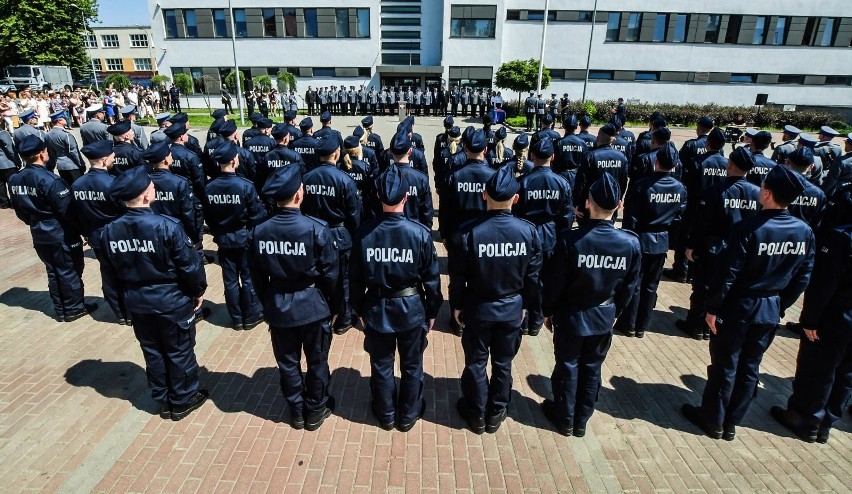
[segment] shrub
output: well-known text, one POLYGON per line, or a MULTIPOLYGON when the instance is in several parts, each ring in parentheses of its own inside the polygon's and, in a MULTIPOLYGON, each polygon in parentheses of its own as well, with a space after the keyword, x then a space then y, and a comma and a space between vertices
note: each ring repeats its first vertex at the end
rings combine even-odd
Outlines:
POLYGON ((109 87, 111 83, 114 89, 120 91, 128 88, 131 86, 131 82, 129 78, 123 74, 117 73, 109 75, 105 78, 102 84, 105 87, 109 87))
POLYGON ((506 125, 519 128, 525 127, 526 123, 526 118, 523 116, 513 116, 515 117, 510 117, 506 119, 506 125))

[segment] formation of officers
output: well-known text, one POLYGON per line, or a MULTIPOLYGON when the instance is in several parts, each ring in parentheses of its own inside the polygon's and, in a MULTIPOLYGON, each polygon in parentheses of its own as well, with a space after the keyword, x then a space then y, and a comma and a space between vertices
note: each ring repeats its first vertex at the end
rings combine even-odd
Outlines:
POLYGON ((502 104, 502 97, 490 89, 452 86, 451 88, 439 87, 424 88, 407 86, 376 88, 372 86, 368 89, 362 84, 358 90, 353 86, 335 86, 318 88, 308 87, 304 97, 309 114, 329 112, 333 115, 398 115, 400 104, 404 105, 410 113, 418 116, 441 115, 445 114, 477 117, 485 114, 487 110, 502 104))
POLYGON ((832 141, 838 134, 825 126, 816 138, 787 126, 782 144, 775 146, 768 131, 747 132, 745 144, 724 156, 725 135, 708 116, 698 121, 697 136, 676 149, 663 114, 654 114, 639 137, 624 129, 623 109, 592 136, 589 116, 561 115, 564 132, 555 129, 553 114, 544 112, 533 135, 520 134, 509 146, 506 128, 494 129, 486 113, 482 128, 461 128, 447 115, 428 164, 412 116, 405 119, 387 142, 374 132, 371 115, 348 137, 334 128, 331 112, 323 111, 318 129, 310 116, 297 122, 293 111, 279 124, 256 114, 242 136, 223 110, 216 111, 204 145, 189 134, 186 114, 158 115, 158 129, 146 140, 133 122, 134 108, 122 109, 127 118, 109 126, 97 125, 100 108, 92 107, 93 121, 78 152, 58 118, 54 137, 25 129, 16 132, 12 168, 23 158, 24 168, 10 176, 12 207, 31 230, 36 251, 47 269, 50 294, 59 320, 72 322, 97 308, 83 301, 83 237, 94 250, 102 273, 104 298, 120 324, 131 325, 143 351, 153 398, 162 404, 161 417, 180 421, 209 397, 199 385, 193 342, 207 284, 201 245, 206 231, 217 245, 227 309, 236 330, 268 323, 292 427, 316 430, 333 411, 328 358, 332 337, 356 326, 365 331, 364 346, 370 357, 372 410, 381 428, 408 431, 425 414, 423 357, 428 335, 443 304, 437 253, 432 238, 434 212, 430 173, 440 202, 438 231, 448 252, 450 326, 460 338, 465 357, 458 411, 473 432, 496 432, 507 415, 512 389, 512 362, 524 336, 536 336, 542 326, 553 332, 556 365, 551 376, 552 396, 540 406, 559 434, 583 436, 594 410, 613 329, 640 339, 648 331, 667 252, 676 251, 671 277, 693 283, 688 316, 677 325, 696 339, 709 339, 710 365, 700 405, 683 405, 684 416, 712 437, 732 440, 756 393, 761 358, 771 343, 784 312, 804 293, 801 342, 793 394, 786 407, 774 407, 771 415, 805 440, 825 442, 850 395, 852 320, 852 180, 852 133, 841 150, 832 141), (394 381, 395 355, 399 354, 401 379, 394 381), (612 220, 621 209, 621 229, 612 220))

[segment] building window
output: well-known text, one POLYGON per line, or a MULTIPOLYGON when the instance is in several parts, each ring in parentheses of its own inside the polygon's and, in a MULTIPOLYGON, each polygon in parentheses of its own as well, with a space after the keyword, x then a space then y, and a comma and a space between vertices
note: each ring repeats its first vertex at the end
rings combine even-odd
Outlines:
POLYGON ((727 44, 735 44, 738 42, 738 38, 742 22, 742 15, 730 15, 729 18, 728 25, 726 33, 725 42, 727 44))
POLYGON ((223 38, 227 36, 227 26, 224 9, 213 9, 214 27, 214 36, 218 38, 223 38))
MULTIPOLYGON (((543 23, 544 17, 544 10, 529 10, 528 13, 527 20, 532 21, 542 21, 543 23)), ((556 11, 548 10, 547 18, 549 22, 556 20, 556 11)))
POLYGON ((264 31, 264 37, 277 37, 277 27, 276 22, 275 9, 269 8, 263 8, 262 12, 264 31))
POLYGON ((420 54, 416 53, 382 53, 382 63, 390 65, 420 65, 420 54))
POLYGON ((686 41, 689 24, 689 15, 685 14, 677 14, 675 27, 675 31, 674 36, 672 40, 674 42, 681 43, 686 41))
POLYGON ((825 81, 825 85, 840 85, 847 86, 852 85, 852 76, 827 76, 825 81))
POLYGON ((629 13, 628 21, 626 41, 639 41, 641 25, 642 13, 629 13))
POLYGON ((579 11, 578 14, 578 20, 581 22, 592 22, 593 18, 593 12, 591 11, 579 11))
POLYGON ((349 19, 349 13, 348 9, 344 8, 345 9, 336 9, 335 13, 336 15, 336 33, 338 38, 350 38, 349 19))
POLYGON ((335 77, 335 68, 331 67, 332 68, 313 68, 313 77, 335 77))
POLYGON ((778 46, 785 45, 788 31, 787 29, 788 25, 788 17, 778 17, 775 30, 772 40, 771 44, 778 46))
POLYGON ((548 69, 551 77, 551 79, 557 79, 564 80, 565 78, 566 70, 564 69, 548 69))
POLYGON ((198 38, 198 29, 196 19, 196 15, 195 10, 184 10, 183 12, 186 31, 186 37, 193 38, 198 38))
POLYGON ((662 13, 657 13, 656 16, 653 39, 654 42, 665 42, 668 24, 668 14, 662 13))
POLYGON ((103 71, 103 67, 101 59, 91 59, 95 71, 103 71))
POLYGON ((381 6, 381 13, 396 14, 421 14, 421 8, 420 4, 415 6, 381 6))
POLYGON ((131 34, 130 39, 131 47, 136 48, 145 48, 149 46, 148 38, 147 34, 131 34))
POLYGON ((136 71, 152 71, 152 63, 151 59, 145 58, 135 58, 134 61, 134 67, 136 71))
POLYGON ((381 47, 384 50, 395 50, 416 51, 420 51, 420 42, 418 41, 412 42, 405 41, 401 42, 382 42, 381 47))
POLYGON ((283 9, 285 32, 285 37, 297 37, 297 32, 296 9, 292 8, 283 9))
POLYGON ((606 37, 606 41, 618 41, 619 31, 620 30, 621 14, 616 12, 611 12, 608 16, 606 37))
MULTIPOLYGON (((420 26, 420 17, 406 17, 404 18, 384 18, 380 21, 382 25, 399 26, 420 26)), ((454 23, 457 19, 453 19, 452 22, 454 23)))
POLYGON ((177 38, 177 24, 176 15, 174 10, 164 10, 163 12, 165 23, 166 33, 166 37, 171 38, 177 38))
POLYGON ((123 61, 120 57, 115 59, 106 59, 106 65, 107 71, 123 71, 124 69, 123 65, 123 61))
POLYGON ((371 11, 367 8, 360 8, 356 9, 357 21, 357 38, 370 38, 370 17, 369 12, 371 11))
POLYGON ((589 79, 600 80, 613 80, 613 71, 589 71, 589 79))
POLYGON ((730 83, 754 83, 756 80, 756 76, 753 74, 731 74, 730 79, 730 83))
POLYGON ((660 76, 659 72, 636 72, 634 79, 637 81, 659 81, 660 76))
POLYGON ((819 19, 816 17, 809 17, 805 27, 801 45, 803 46, 807 46, 812 44, 817 24, 819 19))
POLYGON ((101 41, 102 47, 107 48, 119 48, 119 40, 118 35, 101 35, 101 41))
POLYGON ((506 20, 520 20, 520 10, 515 10, 509 9, 511 10, 507 10, 507 15, 506 20))
POLYGON ((753 34, 752 45, 760 45, 764 44, 766 35, 766 25, 767 19, 764 15, 759 17, 757 17, 753 34))
MULTIPOLYGON (((480 38, 494 38, 496 26, 496 6, 481 6, 451 5, 451 37, 480 38)), ((420 21, 419 17, 412 18, 419 26, 420 21)))
POLYGON ((705 43, 718 43, 720 26, 721 24, 721 15, 709 15, 707 21, 706 29, 705 34, 705 43))
POLYGON ((381 37, 387 39, 420 39, 420 31, 381 31, 381 37))
POLYGON ((833 45, 835 38, 837 19, 833 18, 824 18, 822 22, 824 30, 819 45, 825 47, 833 45))
POLYGON ((361 77, 368 78, 372 76, 371 68, 369 67, 359 67, 358 70, 358 76, 361 77))
POLYGON ((236 37, 248 37, 247 23, 246 18, 246 13, 245 9, 233 9, 236 37))
POLYGON ((317 9, 304 9, 305 31, 305 36, 314 38, 318 37, 317 9))
POLYGON ((84 43, 86 48, 90 49, 94 49, 98 48, 96 36, 91 34, 87 34, 84 39, 84 43))
POLYGON ((779 75, 778 84, 797 84, 801 85, 805 83, 805 75, 779 75))

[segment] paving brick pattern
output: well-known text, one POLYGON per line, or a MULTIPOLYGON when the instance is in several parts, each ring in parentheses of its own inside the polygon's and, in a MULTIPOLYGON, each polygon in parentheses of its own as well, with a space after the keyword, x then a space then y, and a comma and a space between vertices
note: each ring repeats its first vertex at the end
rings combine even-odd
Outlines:
MULTIPOLYGON (((198 325, 197 352, 203 385, 211 391, 211 402, 180 422, 162 421, 147 392, 142 355, 130 328, 116 325, 101 298, 97 261, 88 253, 84 278, 87 296, 102 303, 93 317, 66 324, 53 321, 43 268, 32 249, 28 230, 9 210, 0 211, 0 315, 3 331, 0 348, 0 488, 3 492, 304 492, 310 494, 332 492, 508 492, 849 492, 852 487, 852 423, 843 420, 827 445, 803 444, 769 418, 768 409, 787 400, 799 340, 782 330, 763 361, 760 392, 735 442, 714 441, 702 435, 678 413, 681 402, 698 402, 708 360, 707 343, 688 339, 673 328, 674 319, 683 316, 689 293, 687 286, 663 281, 651 331, 642 340, 616 336, 604 369, 604 386, 586 438, 566 438, 555 433, 537 404, 550 395, 549 377, 554 362, 551 334, 525 338, 514 366, 514 392, 509 417, 497 434, 475 435, 465 429, 455 410, 463 357, 459 339, 446 331, 448 310, 444 308, 425 354, 427 410, 424 419, 408 433, 382 431, 369 411, 369 358, 363 350, 363 334, 354 330, 333 340, 330 361, 332 373, 331 391, 340 406, 316 433, 290 429, 265 325, 244 333, 228 329, 219 267, 208 265, 208 298, 215 315, 198 325)), ((440 121, 425 121, 424 138, 429 148, 440 121)), ((395 123, 383 118, 377 130, 388 138, 395 123)), ((798 317, 799 304, 787 316, 798 317)), ((208 238, 205 248, 216 250, 208 238)))

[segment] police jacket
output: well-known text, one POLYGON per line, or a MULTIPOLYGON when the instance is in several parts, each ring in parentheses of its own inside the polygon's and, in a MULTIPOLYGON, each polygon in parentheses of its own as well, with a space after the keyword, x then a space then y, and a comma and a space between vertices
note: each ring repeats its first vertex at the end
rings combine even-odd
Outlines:
MULTIPOLYGON (((412 147, 412 151, 410 157, 410 163, 413 168, 418 171, 428 176, 429 174, 429 170, 428 163, 425 156, 424 152, 420 149, 416 147, 412 147)), ((389 158, 393 159, 392 158, 389 154, 389 158)))
POLYGON ((128 208, 125 214, 104 227, 101 240, 102 261, 101 268, 107 276, 117 281, 116 288, 124 294, 127 307, 135 314, 157 314, 169 316, 187 330, 194 316, 192 299, 203 295, 207 287, 206 277, 201 254, 193 248, 193 243, 181 226, 179 221, 171 217, 156 214, 151 208, 128 208))
POLYGON ((813 231, 817 231, 824 215, 827 201, 825 195, 821 189, 809 182, 803 176, 803 182, 805 189, 802 194, 798 197, 788 206, 788 210, 792 216, 798 218, 811 227, 813 231))
POLYGON ((149 147, 149 143, 148 138, 143 128, 135 123, 131 123, 131 127, 135 135, 133 143, 139 148, 143 150, 147 149, 149 147))
POLYGON ((754 155, 755 166, 747 173, 747 180, 752 183, 760 187, 763 180, 772 168, 777 165, 776 163, 757 151, 754 155))
POLYGON ((433 167, 437 166, 438 161, 439 163, 441 151, 447 147, 448 143, 448 134, 446 131, 439 134, 435 136, 435 143, 433 149, 433 167))
POLYGON ((163 169, 156 169, 149 175, 155 187, 155 200, 151 205, 151 209, 157 214, 170 216, 180 221, 187 235, 196 243, 201 241, 203 221, 196 209, 200 208, 199 200, 194 194, 188 180, 163 169))
MULTIPOLYGON (((518 180, 530 173, 535 167, 533 163, 527 159, 522 160, 520 164, 518 162, 517 156, 515 156, 498 163, 492 163, 492 167, 496 170, 505 165, 511 162, 515 170, 515 174, 518 180)), ((573 187, 573 182, 568 181, 573 187)))
POLYGON ((351 236, 360 224, 361 206, 355 181, 348 175, 337 168, 335 164, 329 163, 322 163, 303 176, 304 198, 301 207, 304 213, 320 219, 328 223, 328 227, 332 230, 339 249, 346 250, 351 249, 351 236))
POLYGON ((302 137, 303 135, 299 128, 295 126, 285 122, 288 133, 290 134, 290 141, 289 146, 292 150, 293 145, 293 141, 302 137))
POLYGON ((188 149, 184 146, 177 144, 173 144, 170 148, 173 161, 169 168, 170 171, 176 175, 184 177, 191 183, 194 194, 201 200, 205 197, 205 189, 206 177, 202 165, 201 159, 193 152, 188 149))
POLYGON ((814 236, 810 228, 800 220, 791 216, 787 210, 762 210, 756 215, 733 226, 715 266, 715 274, 710 285, 706 305, 708 313, 716 315, 726 323, 741 324, 777 324, 784 311, 794 303, 807 287, 813 265, 815 244, 814 236))
MULTIPOLYGON (((84 146, 99 140, 112 140, 112 137, 107 130, 108 126, 101 121, 96 119, 91 119, 80 126, 80 133, 83 145, 84 146)), ((20 129, 15 133, 16 139, 20 129)), ((154 143, 154 138, 152 133, 151 139, 154 143)), ((163 139, 167 136, 163 135, 163 139)))
POLYGON ((401 183, 404 189, 408 190, 408 195, 404 210, 404 214, 407 218, 420 223, 426 227, 431 231, 433 224, 433 217, 434 213, 432 195, 428 176, 416 170, 407 164, 398 164, 401 176, 401 183))
POLYGON ((811 279, 804 293, 804 300, 799 322, 807 329, 817 329, 821 331, 852 331, 852 225, 848 224, 833 229, 820 232, 818 240, 819 246, 816 252, 811 279))
POLYGON ((254 183, 258 184, 258 190, 262 189, 263 185, 271 174, 275 171, 288 165, 293 164, 301 168, 303 175, 307 170, 301 155, 288 147, 280 145, 276 145, 276 147, 271 150, 265 155, 264 159, 258 162, 258 167, 254 183))
POLYGON ((781 165, 785 164, 788 155, 795 152, 797 148, 797 144, 795 140, 785 141, 782 145, 776 146, 771 157, 772 160, 781 165))
POLYGON ((544 115, 545 114, 546 102, 544 99, 537 99, 536 102, 536 113, 540 115, 544 115))
POLYGON ((589 148, 587 143, 577 135, 573 134, 567 134, 555 143, 554 149, 555 153, 554 159, 551 165, 556 173, 562 174, 571 170, 576 170, 582 165, 586 163, 586 154, 589 148))
POLYGON ((578 137, 586 142, 590 149, 596 145, 596 136, 592 135, 586 130, 581 130, 577 135, 578 137))
MULTIPOLYGON (((373 149, 362 145, 362 159, 368 163, 375 170, 380 170, 380 163, 376 153, 373 149)), ((384 156, 388 153, 383 153, 384 156)))
POLYGON ((443 302, 437 253, 429 231, 420 224, 409 220, 399 213, 383 213, 377 219, 362 225, 356 232, 350 266, 350 282, 351 304, 356 314, 360 315, 369 329, 383 333, 402 332, 420 327, 428 320, 436 318, 443 302))
POLYGON ((204 215, 215 243, 222 249, 232 249, 243 248, 247 246, 249 229, 263 220, 266 216, 266 212, 262 205, 252 182, 231 172, 225 172, 206 185, 206 203, 204 215))
POLYGON ((340 169, 355 181, 358 197, 361 204, 361 223, 374 218, 380 209, 380 205, 378 201, 374 182, 378 172, 369 162, 362 160, 353 158, 351 169, 341 164, 340 169))
POLYGON ((737 177, 729 176, 703 193, 698 206, 697 214, 687 238, 686 247, 713 254, 718 254, 722 247, 722 243, 735 223, 756 215, 760 208, 759 201, 759 187, 746 181, 744 177, 737 177))
POLYGON ((90 171, 73 182, 71 187, 73 203, 73 220, 78 226, 78 231, 89 239, 89 245, 98 249, 100 240, 100 230, 123 213, 124 207, 110 197, 110 186, 115 178, 106 170, 93 167, 90 171))
POLYGON ((552 170, 550 166, 538 166, 520 179, 519 199, 513 208, 513 214, 534 224, 539 235, 545 257, 552 253, 555 247, 558 233, 570 229, 573 222, 573 205, 570 185, 566 179, 552 170))
POLYGON ((199 157, 202 163, 202 167, 205 174, 206 175, 211 178, 217 176, 220 170, 219 165, 212 158, 212 152, 226 140, 222 136, 218 136, 205 143, 202 153, 199 157))
POLYGON ((242 135, 242 146, 245 147, 248 142, 255 137, 261 135, 261 130, 254 125, 250 128, 245 130, 242 135))
POLYGON ((365 144, 364 142, 364 147, 368 147, 372 149, 375 153, 379 155, 383 153, 385 149, 381 138, 378 134, 372 133, 367 137, 365 144))
POLYGON ((236 171, 236 174, 245 178, 251 181, 255 179, 257 168, 257 161, 254 154, 246 149, 242 148, 237 148, 239 156, 239 165, 236 171))
POLYGON ((12 138, 8 132, 0 129, 0 170, 20 168, 21 162, 12 138))
POLYGON ((251 139, 252 140, 245 145, 245 149, 253 153, 257 161, 262 161, 266 154, 276 146, 276 141, 269 136, 264 134, 261 134, 251 139))
POLYGON ((331 139, 336 142, 342 155, 344 152, 343 144, 344 140, 340 132, 334 129, 329 126, 324 126, 313 134, 314 138, 323 140, 327 139, 331 139))
POLYGON ((838 186, 848 182, 852 182, 852 152, 851 152, 837 158, 831 165, 828 170, 827 174, 823 180, 820 188, 825 192, 827 196, 831 196, 838 186))
POLYGON ((450 244, 454 252, 449 256, 450 294, 450 306, 464 310, 463 318, 468 321, 501 322, 521 322, 522 309, 537 311, 540 298, 539 272, 542 264, 541 242, 533 224, 512 216, 510 211, 496 210, 484 213, 478 218, 464 225, 458 242, 450 244))
MULTIPOLYGON (((626 129, 623 129, 617 133, 617 136, 622 139, 630 145, 631 149, 635 148, 636 138, 634 134, 630 131, 626 129)), ((630 158, 630 155, 627 155, 628 159, 630 158)))
POLYGON ((117 175, 131 168, 138 166, 144 166, 150 174, 152 168, 142 156, 142 152, 135 146, 131 143, 127 142, 116 142, 113 146, 113 151, 115 154, 115 160, 112 172, 117 175))
POLYGON ((559 132, 549 128, 545 128, 539 130, 533 134, 530 138, 530 146, 543 139, 544 138, 550 138, 555 148, 558 142, 562 137, 559 132))
POLYGON ((616 136, 611 145, 612 148, 622 153, 627 159, 635 154, 635 146, 620 136, 616 136))
POLYGON ((482 196, 487 181, 495 172, 483 161, 470 159, 465 162, 463 167, 451 173, 448 179, 446 202, 441 204, 440 231, 443 238, 447 238, 458 231, 461 224, 476 218, 484 214, 487 208, 486 203, 482 196))
POLYGON ((629 231, 616 229, 611 221, 590 219, 583 226, 571 230, 558 241, 552 260, 544 274, 542 311, 545 316, 552 316, 556 330, 565 330, 576 336, 602 335, 611 332, 615 321, 630 301, 638 279, 641 260, 639 240, 635 234, 629 231))
POLYGON ((309 134, 305 134, 291 143, 290 147, 295 151, 300 154, 308 170, 311 170, 319 165, 319 158, 316 154, 316 150, 320 144, 318 139, 309 134))
POLYGON ((709 190, 714 185, 724 180, 727 176, 727 168, 728 158, 720 153, 707 155, 697 163, 695 173, 688 179, 685 178, 685 184, 689 193, 688 202, 691 204, 698 204, 705 191, 709 190))
POLYGON ((72 134, 66 129, 59 127, 53 127, 44 137, 44 142, 46 143, 49 157, 48 162, 48 168, 62 170, 79 170, 84 171, 86 167, 85 165, 76 140, 72 134))
POLYGON ((531 96, 526 98, 524 103, 525 113, 532 114, 536 112, 537 102, 537 98, 531 96))
POLYGON ((20 171, 9 178, 12 205, 18 218, 30 227, 34 245, 69 243, 73 244, 79 241, 79 237, 70 220, 71 193, 64 180, 54 173, 47 170, 42 164, 28 164, 20 171))
POLYGON ((593 149, 587 154, 587 164, 578 168, 573 198, 575 206, 579 208, 584 208, 590 186, 604 173, 610 173, 618 182, 622 194, 624 194, 628 179, 628 162, 625 156, 607 144, 593 149))
POLYGON ((254 228, 250 237, 249 262, 253 284, 264 308, 264 319, 273 327, 295 327, 326 319, 331 316, 331 307, 339 307, 342 295, 336 288, 339 272, 338 250, 331 233, 324 222, 303 214, 297 208, 281 208, 254 228))
POLYGON ((623 228, 638 233, 642 254, 665 254, 669 247, 669 226, 675 221, 679 219, 686 209, 687 199, 687 191, 684 185, 666 172, 654 172, 651 176, 637 181, 625 197, 623 228))
POLYGON ((502 160, 497 159, 496 149, 490 149, 486 154, 486 160, 491 167, 496 170, 501 166, 508 161, 513 161, 515 156, 513 150, 507 147, 504 147, 504 155, 502 160))
POLYGON ((701 135, 696 138, 686 141, 681 148, 679 152, 679 156, 683 169, 684 182, 691 194, 691 185, 686 183, 690 181, 694 173, 697 169, 697 163, 703 160, 710 152, 707 147, 707 135, 701 135))
POLYGON ((451 173, 456 169, 461 167, 467 159, 465 153, 459 145, 455 154, 451 154, 449 148, 445 147, 440 150, 439 154, 435 156, 436 160, 433 163, 436 190, 441 196, 447 188, 447 182, 451 173))

